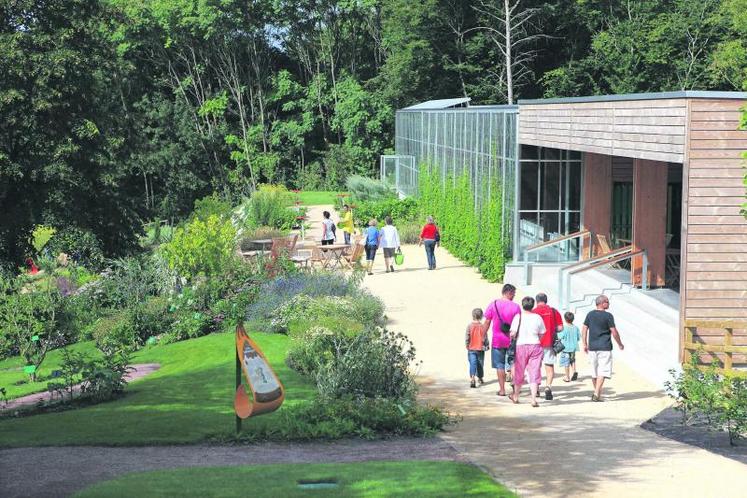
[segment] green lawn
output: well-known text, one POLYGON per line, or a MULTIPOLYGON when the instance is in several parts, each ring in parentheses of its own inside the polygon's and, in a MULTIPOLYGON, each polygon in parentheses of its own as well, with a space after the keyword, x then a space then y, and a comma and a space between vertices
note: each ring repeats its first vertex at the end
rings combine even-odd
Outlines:
POLYGON ((471 465, 452 462, 402 461, 398 462, 372 462, 345 464, 289 464, 207 468, 190 468, 130 474, 117 479, 93 485, 76 495, 80 497, 179 496, 206 496, 297 497, 320 496, 351 497, 455 497, 459 496, 484 497, 515 497, 516 495, 491 479, 488 475, 471 465), (337 482, 335 487, 302 488, 298 485, 305 481, 337 482))
MULTIPOLYGON (((212 436, 229 436, 234 430, 233 400, 235 388, 234 337, 233 333, 219 333, 192 340, 161 346, 148 347, 134 355, 134 363, 161 363, 161 369, 129 385, 123 398, 113 401, 79 409, 19 418, 0 420, 0 446, 12 447, 46 445, 140 445, 196 442, 212 436)), ((287 367, 284 361, 290 338, 284 335, 255 333, 251 335, 262 348, 286 388, 286 398, 283 406, 275 413, 245 420, 243 432, 247 432, 264 424, 276 424, 282 410, 313 399, 316 393, 315 386, 287 367)))
MULTIPOLYGON (((49 352, 44 362, 40 368, 37 382, 31 382, 29 376, 23 372, 24 360, 19 356, 6 359, 0 362, 0 386, 6 389, 8 399, 11 399, 30 394, 47 390, 47 383, 54 379, 49 378, 52 371, 58 369, 62 360, 61 349, 49 352)), ((95 348, 92 342, 84 342, 70 346, 71 349, 89 354, 89 356, 94 356, 95 348)))
POLYGON ((337 195, 340 192, 322 191, 301 191, 299 194, 302 205, 306 206, 321 205, 333 205, 337 206, 339 202, 337 195))

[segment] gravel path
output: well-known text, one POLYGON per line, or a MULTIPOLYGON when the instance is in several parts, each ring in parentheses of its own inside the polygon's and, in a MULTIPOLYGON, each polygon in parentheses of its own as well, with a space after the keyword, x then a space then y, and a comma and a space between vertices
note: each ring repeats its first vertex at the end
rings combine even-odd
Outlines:
POLYGON ((230 466, 281 463, 321 463, 381 460, 459 460, 458 454, 448 443, 436 438, 426 439, 401 439, 371 442, 355 440, 326 443, 285 444, 271 443, 242 446, 204 446, 114 447, 60 447, 24 448, 0 450, 0 496, 5 498, 26 497, 57 497, 68 496, 96 482, 112 479, 127 473, 184 467, 230 466))
MULTIPOLYGON (((40 402, 51 400, 52 393, 48 391, 43 392, 35 393, 10 400, 4 405, 0 411, 11 411, 19 408, 33 406, 40 402)), ((153 363, 147 364, 134 364, 129 367, 133 369, 125 375, 126 382, 131 382, 146 376, 160 368, 160 364, 153 363)), ((75 393, 79 392, 82 384, 78 384, 73 387, 75 393)))
MULTIPOLYGON (((579 381, 565 384, 557 373, 553 387, 555 401, 541 401, 540 408, 532 408, 527 401, 526 390, 521 404, 515 406, 505 397, 498 397, 494 370, 487 368, 485 385, 477 390, 468 388, 467 356, 464 347, 464 330, 473 308, 483 307, 500 294, 500 284, 491 284, 442 249, 437 249, 438 271, 427 271, 424 248, 404 246, 405 264, 393 274, 386 274, 379 254, 374 265, 374 275, 365 277, 365 285, 385 302, 390 328, 408 335, 416 346, 418 358, 423 361, 418 377, 422 400, 440 404, 463 416, 463 421, 442 436, 470 461, 489 471, 496 479, 525 496, 675 497, 743 497, 747 488, 747 465, 641 429, 640 424, 658 414, 670 404, 669 398, 621 362, 615 361, 613 378, 605 385, 606 403, 590 403, 591 387, 586 355, 578 354, 579 381)), ((520 288, 517 299, 524 297, 520 288)), ((625 342, 625 330, 620 331, 625 342)))

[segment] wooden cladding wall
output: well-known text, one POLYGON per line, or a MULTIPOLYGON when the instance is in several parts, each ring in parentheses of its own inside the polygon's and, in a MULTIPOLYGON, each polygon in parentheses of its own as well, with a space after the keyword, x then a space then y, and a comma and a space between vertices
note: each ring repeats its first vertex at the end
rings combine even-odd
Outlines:
POLYGON ((741 109, 747 102, 738 100, 689 99, 688 159, 686 170, 687 203, 684 207, 686 218, 683 223, 686 227, 683 260, 683 318, 687 320, 747 320, 747 221, 740 213, 741 205, 745 202, 744 169, 745 160, 742 155, 747 149, 747 131, 738 130, 741 109))
POLYGON ((687 99, 661 99, 657 100, 642 100, 574 103, 562 104, 530 104, 520 105, 519 140, 521 144, 541 146, 567 150, 575 150, 615 156, 681 163, 684 159, 687 118, 687 99))

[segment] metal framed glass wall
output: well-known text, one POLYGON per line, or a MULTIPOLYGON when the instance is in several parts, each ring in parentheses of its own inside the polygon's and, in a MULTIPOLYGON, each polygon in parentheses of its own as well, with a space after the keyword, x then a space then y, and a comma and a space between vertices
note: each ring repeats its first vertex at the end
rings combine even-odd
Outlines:
POLYGON ((519 199, 516 233, 515 259, 545 262, 566 262, 578 260, 580 239, 575 239, 525 254, 526 247, 579 231, 581 226, 582 197, 581 190, 583 170, 581 152, 522 145, 521 150, 519 190, 517 194, 519 199))
MULTIPOLYGON (((501 196, 503 215, 502 228, 506 237, 511 239, 513 221, 516 174, 518 162, 518 143, 517 138, 518 106, 471 106, 462 108, 401 110, 396 113, 395 132, 395 150, 398 157, 413 156, 416 168, 426 164, 439 170, 443 181, 453 180, 465 173, 469 176, 475 196, 475 208, 480 209, 483 203, 496 195, 501 196)), ((418 175, 410 171, 400 175, 395 187, 401 192, 411 196, 417 193, 418 175)), ((382 163, 383 179, 397 178, 396 173, 392 174, 382 163)))

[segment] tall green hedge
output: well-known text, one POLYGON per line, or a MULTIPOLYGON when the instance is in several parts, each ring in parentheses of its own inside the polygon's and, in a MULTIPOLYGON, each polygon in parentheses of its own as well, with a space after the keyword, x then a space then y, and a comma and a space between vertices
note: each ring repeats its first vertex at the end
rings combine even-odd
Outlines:
MULTIPOLYGON (((420 168, 419 180, 420 208, 422 216, 433 215, 441 234, 441 244, 459 259, 478 268, 485 278, 491 281, 499 281, 503 278, 508 255, 509 241, 502 236, 501 199, 499 195, 493 195, 491 199, 483 201, 479 209, 475 209, 474 194, 468 174, 463 174, 458 177, 447 177, 444 185, 438 172, 425 165, 420 168)), ((482 198, 487 199, 487 185, 481 185, 476 187, 484 189, 482 198)), ((500 192, 500 184, 492 187, 493 192, 500 192)))

